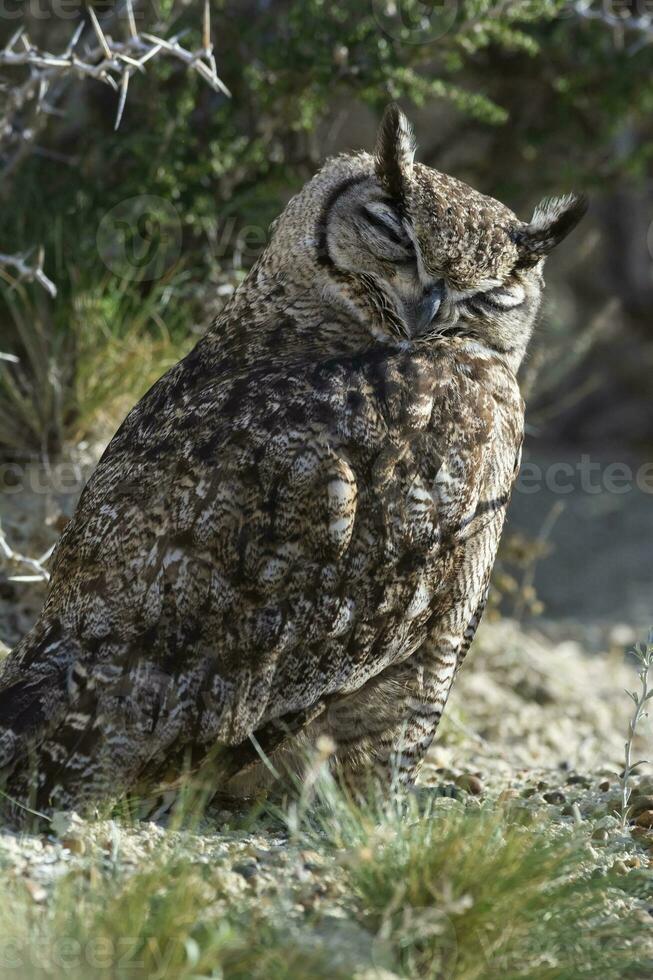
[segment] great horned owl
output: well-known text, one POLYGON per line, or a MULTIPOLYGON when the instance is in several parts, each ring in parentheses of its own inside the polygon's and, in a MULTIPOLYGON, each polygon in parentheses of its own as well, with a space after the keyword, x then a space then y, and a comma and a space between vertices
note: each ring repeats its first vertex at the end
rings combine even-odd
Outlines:
POLYGON ((0 768, 8 795, 41 808, 80 806, 145 783, 175 778, 186 764, 196 768, 219 747, 215 790, 229 793, 256 759, 253 742, 277 758, 300 739, 327 733, 335 743, 334 765, 353 783, 371 769, 410 784, 434 736, 451 687, 481 616, 522 443, 523 407, 516 377, 541 302, 543 259, 577 223, 587 207, 582 197, 570 196, 540 204, 529 224, 458 180, 415 162, 410 124, 396 106, 387 108, 374 152, 331 158, 274 222, 270 243, 232 299, 194 350, 156 383, 126 418, 101 459, 55 552, 49 593, 39 620, 8 659, 0 679, 0 768))

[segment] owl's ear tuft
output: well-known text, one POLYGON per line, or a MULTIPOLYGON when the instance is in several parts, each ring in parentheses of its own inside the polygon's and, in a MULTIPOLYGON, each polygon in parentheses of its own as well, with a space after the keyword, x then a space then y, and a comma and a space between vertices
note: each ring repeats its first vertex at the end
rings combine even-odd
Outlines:
POLYGON ((386 108, 378 133, 375 151, 375 168, 377 176, 386 191, 399 200, 403 197, 406 179, 411 175, 416 146, 412 128, 407 118, 397 105, 393 103, 386 108))
POLYGON ((533 265, 541 258, 549 254, 576 227, 588 210, 589 202, 585 195, 570 194, 562 197, 543 200, 536 208, 530 223, 515 231, 514 238, 520 252, 520 265, 533 265))

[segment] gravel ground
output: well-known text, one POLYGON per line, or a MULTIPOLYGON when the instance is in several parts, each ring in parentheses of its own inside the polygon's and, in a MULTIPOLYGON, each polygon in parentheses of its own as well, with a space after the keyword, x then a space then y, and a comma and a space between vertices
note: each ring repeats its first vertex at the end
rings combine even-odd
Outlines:
MULTIPOLYGON (((619 816, 621 796, 618 775, 631 705, 623 690, 636 686, 635 670, 618 656, 586 656, 576 641, 556 644, 541 636, 526 633, 512 621, 485 624, 452 696, 440 737, 430 754, 421 779, 427 795, 434 787, 445 796, 442 806, 475 806, 484 800, 499 799, 518 809, 526 822, 552 819, 552 828, 590 822, 592 843, 588 855, 598 873, 614 864, 622 874, 653 867, 653 779, 641 778, 633 790, 632 828, 623 832, 619 816)), ((103 866, 126 871, 145 866, 152 854, 182 853, 219 870, 225 895, 265 895, 287 903, 289 916, 313 909, 336 919, 347 918, 348 900, 340 869, 317 851, 305 851, 276 827, 259 824, 245 830, 246 814, 211 813, 196 833, 172 831, 162 822, 145 822, 128 827, 111 820, 82 820, 75 815, 57 814, 50 834, 26 835, 0 830, 0 873, 23 880, 35 903, 45 903, 56 880, 71 869, 103 866)), ((649 718, 635 748, 639 759, 652 735, 649 718)))

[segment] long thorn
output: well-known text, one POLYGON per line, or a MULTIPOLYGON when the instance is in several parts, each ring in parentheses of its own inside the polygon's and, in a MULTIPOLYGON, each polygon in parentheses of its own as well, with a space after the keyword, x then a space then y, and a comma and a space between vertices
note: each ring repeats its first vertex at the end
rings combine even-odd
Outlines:
POLYGON ((125 105, 130 77, 130 71, 126 69, 122 76, 121 80, 119 100, 116 118, 114 126, 114 132, 118 129, 121 121, 125 105))
POLYGON ((88 11, 97 37, 107 59, 111 60, 113 56, 96 14, 92 6, 88 6, 88 11))
POLYGON ((210 12, 210 0, 205 0, 203 16, 203 44, 204 50, 208 52, 211 46, 211 35, 210 12))
POLYGON ((132 0, 126 0, 126 6, 130 35, 133 41, 138 39, 138 33, 136 27, 135 19, 132 0))
POLYGON ((11 51, 16 43, 21 37, 24 32, 25 27, 20 26, 12 36, 6 46, 5 50, 9 52, 11 51))
POLYGON ((84 29, 85 25, 82 20, 76 27, 65 51, 64 56, 66 57, 71 55, 75 48, 84 29))

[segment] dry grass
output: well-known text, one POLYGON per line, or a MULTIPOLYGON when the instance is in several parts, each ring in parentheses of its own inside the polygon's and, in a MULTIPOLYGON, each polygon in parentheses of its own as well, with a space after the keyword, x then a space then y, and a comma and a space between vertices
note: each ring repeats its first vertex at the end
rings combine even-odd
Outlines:
POLYGON ((57 454, 65 444, 85 438, 106 438, 148 387, 193 346, 193 304, 179 295, 184 280, 180 274, 160 280, 144 295, 136 283, 108 277, 98 286, 77 289, 69 304, 61 306, 67 322, 54 324, 48 300, 37 292, 23 288, 3 292, 5 329, 2 348, 19 357, 18 363, 0 361, 0 451, 18 454, 57 454))

